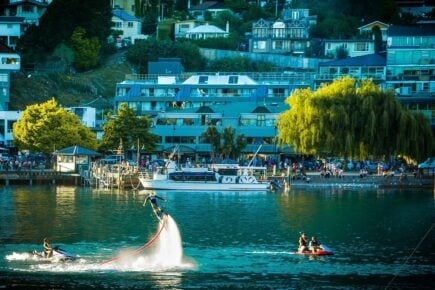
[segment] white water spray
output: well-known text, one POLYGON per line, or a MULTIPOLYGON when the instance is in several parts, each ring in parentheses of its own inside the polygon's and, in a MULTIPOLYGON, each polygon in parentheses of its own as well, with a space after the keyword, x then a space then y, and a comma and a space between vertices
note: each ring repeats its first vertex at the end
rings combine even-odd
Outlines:
POLYGON ((177 225, 170 215, 167 215, 165 223, 161 222, 160 227, 164 225, 165 228, 163 229, 157 242, 156 252, 155 254, 158 260, 159 264, 165 267, 169 267, 180 266, 182 262, 183 252, 181 238, 179 230, 177 225))

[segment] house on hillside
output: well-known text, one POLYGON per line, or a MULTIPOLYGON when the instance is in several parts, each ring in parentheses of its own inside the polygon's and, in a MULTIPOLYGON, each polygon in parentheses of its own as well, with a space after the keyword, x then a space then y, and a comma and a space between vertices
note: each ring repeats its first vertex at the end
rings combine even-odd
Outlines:
POLYGON ((177 39, 182 38, 186 38, 186 33, 190 30, 200 25, 198 21, 194 20, 188 20, 184 21, 181 21, 174 23, 174 38, 177 39))
POLYGON ((378 27, 379 27, 382 37, 382 41, 385 42, 387 41, 387 34, 389 25, 384 23, 380 21, 374 21, 370 23, 369 23, 358 28, 360 35, 363 35, 370 36, 374 41, 373 28, 378 27))
POLYGON ((43 16, 47 9, 50 4, 51 4, 52 0, 10 0, 9 3, 0 5, 0 11, 2 11, 3 15, 6 16, 23 17, 24 19, 22 29, 24 33, 30 25, 39 25, 39 19, 43 16))
POLYGON ((375 45, 374 40, 370 39, 323 39, 324 49, 324 57, 337 58, 337 49, 344 49, 347 53, 347 57, 353 57, 367 55, 375 53, 375 45))
POLYGON ((232 11, 221 2, 213 1, 206 1, 204 2, 201 0, 199 5, 190 6, 190 0, 189 0, 188 5, 188 11, 195 19, 200 21, 204 21, 206 13, 209 13, 211 17, 215 17, 220 13, 225 12, 223 11, 232 12, 232 11))
POLYGON ((147 37, 142 34, 142 21, 134 16, 131 15, 123 10, 119 9, 115 9, 111 11, 113 15, 112 20, 113 24, 112 29, 120 32, 119 38, 116 41, 118 47, 127 46, 131 44, 134 44, 136 40, 140 39, 144 39, 147 37))
POLYGON ((4 45, 0 41, 0 111, 8 110, 8 106, 10 99, 10 72, 19 71, 21 67, 21 62, 20 55, 10 48, 8 46, 4 45))
POLYGON ((112 9, 119 9, 123 10, 131 15, 135 15, 136 8, 135 4, 136 0, 110 0, 112 9))
POLYGON ((0 16, 0 42, 1 42, 12 49, 16 49, 16 45, 23 32, 22 28, 24 21, 24 17, 6 16, 0 16))
POLYGON ((310 46, 309 31, 310 27, 316 23, 316 16, 308 16, 309 10, 307 9, 288 9, 283 11, 282 18, 275 20, 270 20, 260 19, 252 24, 252 35, 250 41, 249 48, 251 52, 266 53, 272 53, 300 55, 304 54, 306 48, 310 46))
POLYGON ((226 31, 223 30, 216 26, 207 24, 198 26, 193 28, 186 32, 186 33, 185 37, 191 39, 200 39, 217 38, 222 37, 220 38, 225 38, 229 36, 229 25, 227 21, 226 31))

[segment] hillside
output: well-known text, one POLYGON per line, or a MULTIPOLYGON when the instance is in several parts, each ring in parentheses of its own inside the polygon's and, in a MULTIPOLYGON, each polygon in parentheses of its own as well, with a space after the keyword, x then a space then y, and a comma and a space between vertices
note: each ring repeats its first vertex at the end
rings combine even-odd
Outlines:
POLYGON ((93 102, 93 106, 100 108, 112 108, 116 82, 124 80, 126 74, 131 73, 133 69, 129 63, 125 61, 124 52, 119 52, 105 60, 101 67, 86 72, 71 74, 42 71, 38 71, 27 73, 19 73, 11 74, 11 89, 10 87, 11 100, 9 106, 9 110, 23 110, 29 105, 46 101, 54 97, 64 107, 84 105, 95 100, 100 96, 102 97, 97 102, 93 102))

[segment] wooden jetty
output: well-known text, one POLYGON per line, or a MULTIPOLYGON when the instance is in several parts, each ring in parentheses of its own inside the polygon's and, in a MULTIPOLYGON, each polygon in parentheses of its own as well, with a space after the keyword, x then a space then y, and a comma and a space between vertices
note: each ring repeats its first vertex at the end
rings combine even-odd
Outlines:
POLYGON ((100 188, 132 189, 137 190, 141 187, 139 179, 139 174, 144 174, 138 172, 137 168, 129 168, 127 169, 119 166, 102 166, 98 164, 92 164, 89 170, 82 170, 77 173, 61 172, 50 169, 14 170, 4 170, 0 171, 0 185, 8 186, 15 185, 61 185, 84 186, 90 186, 100 188))

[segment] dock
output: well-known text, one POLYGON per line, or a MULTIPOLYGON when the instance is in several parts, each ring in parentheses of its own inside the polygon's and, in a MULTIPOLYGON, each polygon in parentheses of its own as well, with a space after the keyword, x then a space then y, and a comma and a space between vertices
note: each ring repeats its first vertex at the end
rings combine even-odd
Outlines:
POLYGON ((74 173, 67 173, 57 172, 53 170, 45 169, 35 169, 33 170, 14 170, 0 171, 0 185, 8 186, 13 185, 57 185, 55 184, 64 185, 80 185, 81 179, 80 174, 74 173))

